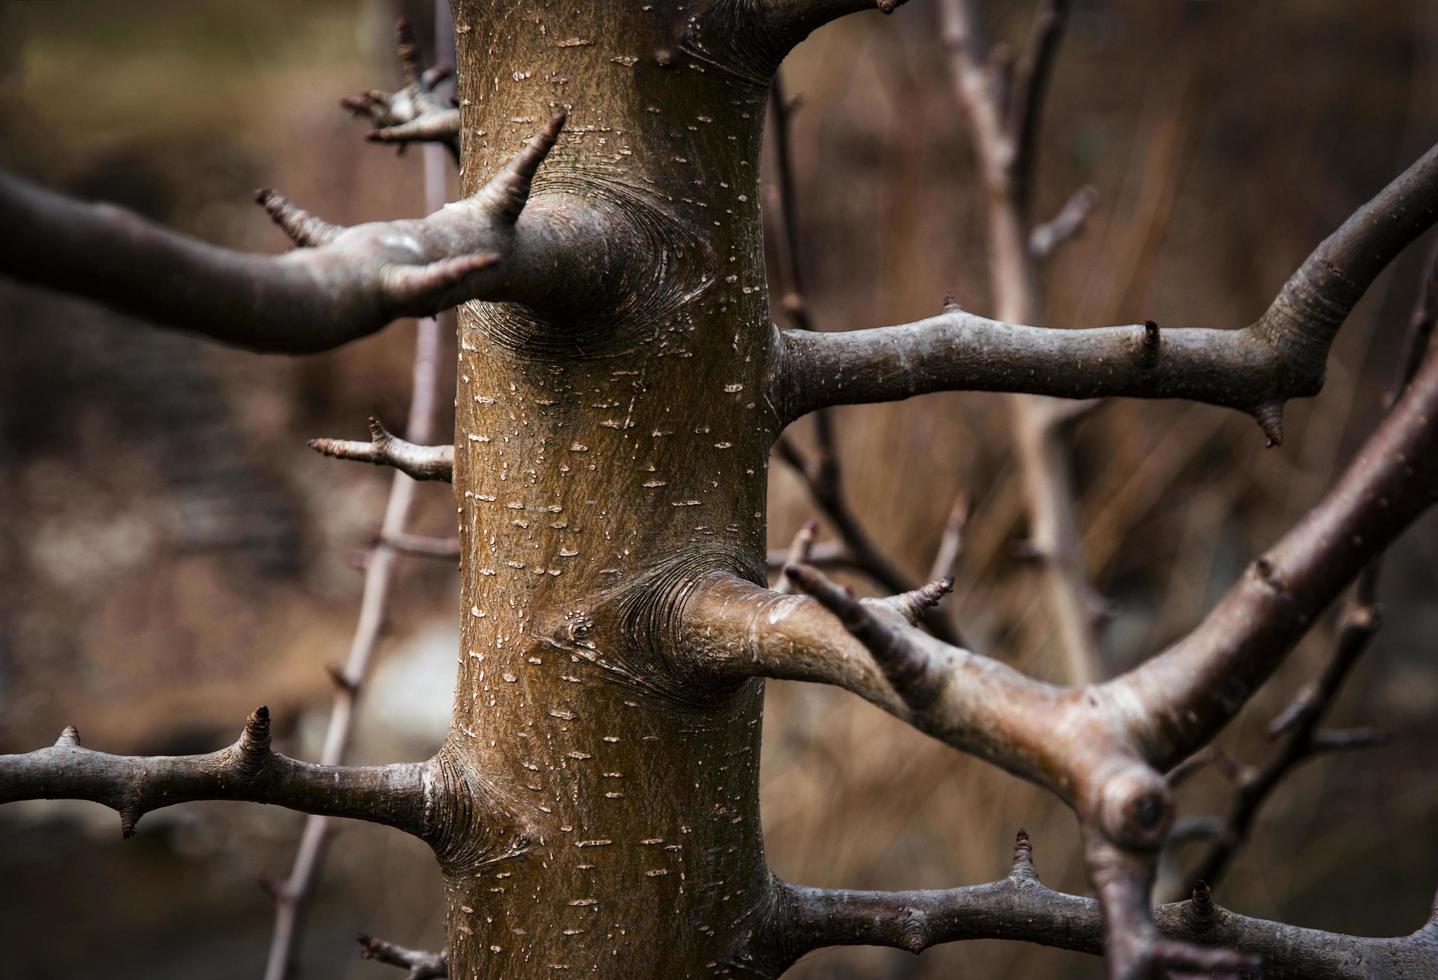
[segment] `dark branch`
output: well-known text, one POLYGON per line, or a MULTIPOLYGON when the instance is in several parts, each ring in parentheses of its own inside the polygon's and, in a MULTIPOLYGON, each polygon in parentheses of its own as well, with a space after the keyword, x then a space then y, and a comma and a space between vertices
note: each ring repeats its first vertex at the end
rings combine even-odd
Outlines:
POLYGON ((762 29, 779 46, 781 55, 799 43, 813 31, 827 23, 849 14, 876 10, 886 14, 892 13, 908 0, 759 0, 755 5, 762 29))
POLYGON ((528 202, 531 179, 556 142, 564 119, 560 114, 534 136, 507 166, 476 194, 419 219, 369 223, 341 230, 319 221, 272 192, 260 191, 259 199, 287 232, 304 243, 317 245, 276 257, 229 251, 169 231, 113 206, 77 202, 0 174, 0 274, 79 295, 155 323, 259 351, 299 353, 331 349, 374 332, 399 317, 429 315, 472 299, 509 300, 543 308, 557 303, 550 284, 556 274, 572 286, 567 292, 593 299, 612 277, 611 263, 627 238, 577 198, 556 193, 528 202))
POLYGON ((108 805, 120 814, 123 836, 129 837, 143 814, 162 807, 199 800, 230 800, 273 804, 308 813, 359 819, 391 826, 417 836, 425 836, 430 763, 416 763, 361 767, 325 766, 296 761, 271 750, 269 710, 263 706, 253 711, 238 741, 226 748, 206 755, 141 757, 117 756, 84 748, 74 727, 66 727, 54 746, 19 755, 0 756, 0 803, 32 799, 79 799, 108 805))
POLYGON ((407 22, 402 18, 396 22, 397 52, 405 85, 394 93, 372 89, 353 97, 342 98, 341 105, 356 115, 368 118, 375 127, 366 137, 375 142, 398 143, 401 151, 410 142, 439 142, 446 146, 457 162, 459 158, 459 112, 437 93, 436 87, 453 73, 449 66, 421 67, 419 46, 407 22))
MULTIPOLYGON (((1234 797, 1191 876, 1194 880, 1217 884, 1246 838, 1261 808, 1288 775, 1305 761, 1324 753, 1382 744, 1389 739, 1388 732, 1372 729, 1324 731, 1321 725, 1355 666, 1369 647, 1380 623, 1377 595, 1382 562, 1381 554, 1366 565, 1340 615, 1333 654, 1318 681, 1300 694, 1272 724, 1269 734, 1282 741, 1278 753, 1260 768, 1239 767, 1234 797)), ((1385 401, 1390 407, 1411 382, 1424 362, 1438 308, 1438 247, 1434 249, 1411 319, 1404 357, 1385 401)))
POLYGON ((369 418, 371 442, 364 442, 319 438, 308 440, 309 447, 326 456, 393 467, 417 480, 452 481, 455 448, 451 445, 424 446, 408 442, 393 435, 375 418, 369 418))
POLYGON ((1073 807, 1084 830, 1089 873, 1105 912, 1112 977, 1146 977, 1155 962, 1177 962, 1197 952, 1160 943, 1148 911, 1157 853, 1173 821, 1173 801, 1164 773, 1212 739, 1288 654, 1324 606, 1438 496, 1438 356, 1429 356, 1408 389, 1323 501, 1245 574, 1200 626, 1169 650, 1110 682, 1073 688, 1049 685, 911 629, 889 604, 854 598, 809 568, 786 568, 787 578, 819 602, 778 595, 732 577, 716 576, 689 596, 682 611, 683 641, 697 664, 723 676, 766 676, 831 683, 858 694, 938 739, 1046 787, 1073 807))
POLYGON ((775 399, 789 421, 826 406, 894 400, 940 390, 1010 391, 1073 398, 1116 396, 1189 399, 1238 409, 1259 416, 1272 442, 1281 439, 1281 408, 1286 399, 1314 394, 1321 388, 1327 355, 1339 327, 1376 276, 1409 243, 1438 220, 1438 147, 1434 147, 1354 214, 1304 261, 1262 316, 1244 329, 1165 328, 1153 339, 1142 325, 1064 330, 1005 323, 953 310, 913 324, 838 333, 781 332, 784 360, 775 399))
MULTIPOLYGON (((940 943, 983 939, 1021 940, 1055 948, 1095 954, 1104 952, 1104 919, 1098 901, 1057 891, 1042 884, 1035 873, 1027 834, 1019 832, 1011 871, 1005 878, 989 883, 948 889, 892 892, 810 888, 776 881, 773 912, 750 951, 753 960, 774 970, 783 969, 811 950, 843 945, 887 946, 918 953, 940 943)), ((1349 980, 1353 978, 1429 976, 1438 966, 1438 926, 1431 921, 1406 937, 1366 938, 1302 928, 1235 914, 1216 905, 1207 886, 1198 886, 1189 900, 1152 909, 1156 932, 1151 941, 1156 960, 1169 966, 1225 976, 1244 975, 1261 958, 1263 976, 1272 980, 1349 980), (1225 952, 1225 948, 1242 950, 1242 957, 1225 952)))
POLYGON ((1024 214, 1028 210, 1036 152, 1037 137, 1049 81, 1069 10, 1069 0, 1042 0, 1033 21, 1029 45, 1015 72, 1015 81, 1005 121, 1006 136, 1013 149, 1010 168, 1011 191, 1016 207, 1024 214))

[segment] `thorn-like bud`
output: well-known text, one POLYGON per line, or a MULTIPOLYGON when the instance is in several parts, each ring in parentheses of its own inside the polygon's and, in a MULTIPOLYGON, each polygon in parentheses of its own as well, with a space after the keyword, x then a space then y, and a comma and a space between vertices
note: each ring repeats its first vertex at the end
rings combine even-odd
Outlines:
POLYGON ((838 618, 845 629, 868 650, 898 695, 915 710, 922 710, 937 696, 939 688, 929 676, 929 658, 922 648, 909 640, 902 632, 883 620, 847 591, 809 565, 785 564, 784 574, 803 592, 811 596, 838 618))
POLYGON ((272 220, 298 247, 318 247, 330 243, 345 230, 341 227, 330 224, 300 208, 284 196, 268 188, 256 190, 254 200, 262 206, 272 220))
POLYGON ((555 114, 541 130, 530 138, 518 154, 479 192, 494 209, 496 217, 505 223, 514 224, 528 200, 533 179, 540 166, 556 144, 567 117, 562 111, 555 114))
POLYGON ((269 708, 262 704, 249 715, 238 744, 240 751, 248 758, 262 758, 269 754, 271 742, 271 725, 269 708))
POLYGON ((54 744, 57 747, 63 747, 76 748, 81 747, 81 741, 77 728, 72 725, 67 725, 62 731, 54 744))
POLYGON ((469 276, 498 264, 502 257, 497 253, 478 253, 442 259, 425 265, 390 266, 386 270, 386 293, 393 302, 408 307, 413 304, 430 303, 438 310, 446 293, 462 285, 469 276))
POLYGON ((1161 340, 1160 328, 1156 322, 1152 320, 1146 320, 1144 323, 1144 333, 1142 343, 1145 349, 1152 352, 1156 352, 1160 346, 1161 340))
POLYGON ((1258 423, 1266 438, 1266 444, 1268 448, 1280 446, 1283 440, 1283 402, 1271 402, 1259 405, 1252 412, 1253 416, 1258 423))
POLYGON ((129 839, 134 835, 137 823, 141 815, 139 811, 131 807, 123 807, 119 811, 121 825, 122 839, 129 839))
POLYGON ((408 84, 413 84, 420 79, 420 49, 412 29, 406 18, 400 17, 395 22, 396 51, 404 80, 408 84))
POLYGON ((956 297, 951 294, 946 294, 943 299, 942 306, 943 313, 959 313, 964 312, 956 297))
POLYGON ((927 610, 938 605, 945 596, 953 590, 954 580, 951 576, 946 576, 921 587, 892 597, 887 602, 911 624, 917 624, 927 610))
POLYGON ((1207 932, 1213 927, 1216 917, 1216 910, 1211 889, 1207 883, 1201 880, 1194 884, 1190 901, 1184 911, 1184 918, 1192 930, 1200 935, 1207 932))
POLYGON ((901 7, 907 0, 876 0, 876 5, 882 14, 892 14, 900 5, 901 7))
POLYGON ((1033 861, 1031 840, 1025 829, 1020 828, 1016 835, 1010 873, 1010 878, 1025 881, 1037 882, 1039 878, 1033 861))

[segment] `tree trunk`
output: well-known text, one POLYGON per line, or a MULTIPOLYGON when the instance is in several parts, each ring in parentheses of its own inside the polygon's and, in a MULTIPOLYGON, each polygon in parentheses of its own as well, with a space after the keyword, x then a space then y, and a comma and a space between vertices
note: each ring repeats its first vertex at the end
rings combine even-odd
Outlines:
POLYGON ((687 674, 672 646, 670 624, 689 583, 719 568, 764 581, 766 459, 778 425, 765 393, 774 334, 768 316, 757 193, 758 163, 769 63, 702 52, 690 43, 702 30, 684 19, 693 4, 566 0, 523 3, 456 0, 464 193, 471 194, 555 111, 569 112, 564 136, 542 169, 524 217, 579 199, 629 236, 629 261, 608 297, 568 296, 558 283, 552 309, 473 303, 461 308, 454 487, 462 542, 461 646, 452 730, 441 754, 444 786, 436 847, 446 875, 451 976, 523 978, 569 973, 665 977, 741 972, 742 943, 771 905, 757 799, 763 688, 759 679, 721 685, 687 674))

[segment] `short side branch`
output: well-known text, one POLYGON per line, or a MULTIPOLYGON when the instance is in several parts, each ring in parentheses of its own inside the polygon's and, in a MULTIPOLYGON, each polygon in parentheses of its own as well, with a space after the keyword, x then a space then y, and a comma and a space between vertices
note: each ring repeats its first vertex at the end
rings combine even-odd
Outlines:
POLYGON ((120 813, 122 834, 129 838, 142 814, 162 807, 199 800, 227 800, 275 804, 302 812, 359 819, 394 827, 423 838, 425 834, 430 763, 416 763, 361 767, 320 766, 295 760, 272 751, 269 710, 262 705, 251 714, 239 739, 227 748, 206 755, 141 757, 117 756, 82 747, 76 728, 67 726, 53 746, 18 755, 0 756, 0 803, 31 799, 77 799, 101 803, 120 813))
POLYGON ((448 977, 448 951, 427 952, 410 949, 362 933, 357 937, 363 958, 370 959, 407 970, 407 980, 429 980, 448 977))
POLYGON ((365 442, 320 438, 309 440, 309 447, 326 456, 393 467, 417 480, 452 481, 454 457, 454 448, 450 445, 423 446, 408 442, 393 435, 375 418, 369 418, 371 441, 365 442))

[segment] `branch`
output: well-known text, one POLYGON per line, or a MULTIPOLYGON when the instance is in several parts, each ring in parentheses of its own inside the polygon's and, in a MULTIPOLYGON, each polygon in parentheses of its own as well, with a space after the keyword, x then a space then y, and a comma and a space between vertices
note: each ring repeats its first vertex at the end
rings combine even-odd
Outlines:
POLYGON ((1042 0, 1031 27, 1031 38, 1025 54, 1016 69, 1014 87, 1005 121, 1005 131, 1013 149, 1011 170, 1012 196, 1020 212, 1026 212, 1030 197, 1039 125, 1052 69, 1069 11, 1069 0, 1042 0))
MULTIPOLYGON (((1044 0, 1035 18, 1032 42, 1019 70, 1012 99, 1006 93, 994 52, 983 53, 973 2, 969 0, 943 0, 940 6, 941 30, 947 49, 955 99, 968 121, 979 171, 983 178, 991 294, 998 318, 1029 323, 1042 318, 1043 298, 1028 211, 1028 189, 1036 165, 1035 138, 1049 71, 1057 50, 1067 9, 1066 0, 1044 0)), ((1041 560, 1040 577, 1068 681, 1085 684, 1106 675, 1098 628, 1108 607, 1088 580, 1080 551, 1069 441, 1069 411, 1063 402, 1020 395, 1009 400, 1011 426, 1029 525, 1029 554, 1041 560)), ((1077 195, 1060 218, 1076 229, 1092 203, 1090 195, 1077 195)), ((1072 230, 1058 227, 1049 236, 1072 230)))
MULTIPOLYGON (((1034 867, 1029 839, 1021 829, 1017 837, 1012 867, 1007 877, 984 884, 947 889, 893 892, 811 888, 775 881, 772 914, 748 951, 754 960, 777 972, 812 950, 841 945, 882 945, 917 953, 940 943, 985 939, 1018 940, 1084 953, 1102 953, 1104 923, 1098 901, 1057 891, 1042 884, 1034 867)), ((1248 969, 1261 958, 1263 976, 1272 980, 1346 980, 1356 978, 1428 976, 1438 967, 1438 922, 1431 920, 1410 935, 1391 938, 1367 938, 1309 929, 1238 915, 1216 905, 1207 886, 1199 885, 1190 900, 1153 908, 1152 917, 1158 931, 1153 943, 1167 952, 1167 965, 1201 971, 1248 969), (1237 948, 1249 955, 1238 958, 1212 946, 1237 948)))
POLYGON ((325 766, 296 761, 271 750, 269 710, 262 705, 251 714, 239 739, 227 748, 206 755, 139 757, 113 755, 84 748, 73 725, 64 729, 55 745, 20 755, 0 756, 0 803, 34 799, 76 799, 101 803, 120 813, 122 834, 128 839, 143 814, 166 806, 200 800, 227 800, 274 804, 302 812, 359 819, 394 827, 419 837, 425 836, 430 763, 416 763, 361 767, 325 766))
POLYGON ((371 442, 364 442, 319 438, 308 440, 309 447, 322 454, 331 457, 394 467, 415 480, 452 481, 455 448, 451 445, 418 445, 393 436, 377 419, 370 417, 371 442))
POLYGON ((1037 261, 1047 259, 1060 245, 1081 233, 1089 216, 1099 200, 1097 189, 1090 185, 1085 185, 1073 193, 1055 216, 1048 221, 1033 228, 1029 235, 1028 246, 1032 258, 1037 261))
POLYGON ((419 46, 407 21, 401 17, 396 23, 397 53, 405 86, 397 91, 387 92, 373 89, 341 100, 341 105, 358 117, 367 117, 375 127, 366 136, 371 142, 397 143, 401 152, 410 142, 435 142, 443 144, 458 163, 460 118, 459 110, 440 97, 435 88, 451 75, 453 70, 450 66, 421 67, 419 46))
MULTIPOLYGON (((806 563, 821 568, 848 568, 862 573, 862 569, 857 568, 841 542, 832 541, 815 542, 810 552, 810 557, 806 563)), ((782 573, 785 565, 789 563, 790 549, 771 549, 766 556, 766 567, 770 573, 782 573)))
MULTIPOLYGON (((334 694, 320 762, 338 765, 345 760, 359 702, 388 617, 387 607, 396 575, 398 549, 388 539, 404 536, 416 495, 416 482, 397 470, 393 476, 377 541, 365 555, 363 592, 354 632, 343 666, 330 665, 334 694)), ((310 897, 323 870, 333 829, 327 817, 313 816, 306 820, 289 873, 271 889, 276 904, 274 926, 264 980, 283 980, 292 975, 310 897)), ((405 430, 419 441, 433 439, 445 327, 439 319, 418 320, 412 357, 410 398, 405 430)), ((445 197, 443 172, 438 160, 428 159, 424 168, 424 197, 429 208, 443 207, 445 197)), ((452 26, 440 15, 435 35, 440 42, 446 33, 452 37, 452 26)), ((427 148, 426 157, 437 156, 438 148, 427 148)), ((436 5, 437 16, 444 13, 443 5, 436 5)))
POLYGON ((777 373, 775 399, 787 422, 826 406, 894 400, 942 390, 1010 391, 1073 398, 1115 396, 1188 399, 1243 410, 1258 418, 1272 443, 1281 441, 1281 411, 1287 399, 1315 394, 1322 386, 1327 354, 1342 322, 1380 271, 1407 245, 1438 220, 1438 147, 1434 147, 1354 214, 1304 261, 1262 316, 1244 329, 1181 328, 1150 330, 1141 325, 1062 330, 995 321, 956 310, 911 324, 838 333, 781 332, 783 365, 777 373))
POLYGON ((908 0, 760 0, 756 4, 758 25, 779 49, 780 57, 807 37, 811 32, 832 21, 849 14, 877 10, 885 14, 891 14, 908 0))
POLYGON ((155 323, 263 352, 304 353, 331 349, 374 332, 399 317, 429 315, 473 299, 506 300, 547 308, 559 303, 548 284, 556 274, 575 286, 567 292, 593 300, 625 240, 620 231, 578 199, 557 193, 528 202, 532 178, 557 141, 564 118, 556 115, 490 182, 469 198, 448 205, 421 219, 370 223, 342 229, 319 221, 272 191, 260 191, 258 201, 302 248, 281 256, 259 256, 224 249, 166 230, 113 206, 81 203, 0 174, 0 273, 85 297, 155 323))
POLYGON ((422 952, 387 942, 362 933, 356 937, 362 948, 361 956, 408 970, 407 980, 427 980, 448 977, 448 951, 422 952))
MULTIPOLYGON (((1302 692, 1271 724, 1270 736, 1284 739, 1278 753, 1261 768, 1241 768, 1237 776, 1237 790, 1224 819, 1220 821, 1191 878, 1216 884, 1245 840, 1262 806, 1288 774, 1307 760, 1327 752, 1366 747, 1388 741, 1387 733, 1373 730, 1324 731, 1320 726, 1352 671, 1369 646, 1380 625, 1377 591, 1382 562, 1381 554, 1366 566, 1340 615, 1333 653, 1318 682, 1302 692)), ((1434 247, 1410 322, 1410 331, 1398 373, 1384 401, 1390 406, 1408 386, 1423 364, 1438 311, 1438 247, 1434 247)))
POLYGON ((441 560, 458 560, 461 555, 461 542, 457 537, 441 538, 402 532, 390 535, 381 535, 379 543, 387 545, 398 553, 416 557, 429 558, 441 560))
MULTIPOLYGON (((842 553, 847 563, 891 593, 909 592, 918 587, 884 553, 872 540, 857 519, 843 495, 840 469, 830 437, 820 440, 819 461, 811 467, 789 440, 782 437, 775 446, 779 457, 794 470, 804 484, 817 508, 830 523, 842 543, 842 553)), ((963 638, 943 612, 936 609, 926 612, 924 624, 934 635, 950 643, 963 644, 963 638)))
POLYGON ((1438 356, 1429 356, 1412 383, 1324 500, 1253 567, 1194 631, 1158 657, 1107 683, 1069 689, 1032 680, 1004 664, 935 640, 908 625, 893 601, 858 600, 807 566, 785 568, 786 577, 813 600, 772 593, 733 577, 713 576, 689 595, 681 612, 681 640, 699 665, 723 677, 764 676, 829 683, 857 693, 929 735, 1050 789, 1074 809, 1084 830, 1088 869, 1105 913, 1112 977, 1137 978, 1174 952, 1156 942, 1148 904, 1158 849, 1173 821, 1172 794, 1162 774, 1212 739, 1286 656, 1320 610, 1438 496, 1438 356))

